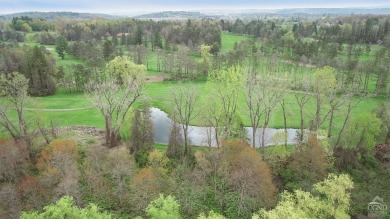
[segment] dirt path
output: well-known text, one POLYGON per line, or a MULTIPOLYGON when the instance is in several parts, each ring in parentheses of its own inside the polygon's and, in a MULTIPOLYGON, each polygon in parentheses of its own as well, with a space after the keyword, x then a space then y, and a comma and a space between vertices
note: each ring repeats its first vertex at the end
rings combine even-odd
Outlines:
POLYGON ((149 76, 146 78, 146 82, 150 83, 155 82, 160 82, 164 81, 164 76, 158 75, 154 76, 149 76))

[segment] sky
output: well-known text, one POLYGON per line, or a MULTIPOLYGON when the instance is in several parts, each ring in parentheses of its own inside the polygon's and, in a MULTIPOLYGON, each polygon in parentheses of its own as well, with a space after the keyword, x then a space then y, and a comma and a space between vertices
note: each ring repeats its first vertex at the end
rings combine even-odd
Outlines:
POLYGON ((62 11, 85 12, 94 13, 117 14, 124 14, 132 12, 142 12, 165 11, 171 10, 174 11, 180 10, 193 11, 220 9, 238 10, 245 9, 269 9, 292 8, 332 8, 355 7, 367 7, 390 6, 389 0, 374 0, 370 1, 364 0, 330 0, 324 1, 302 0, 259 0, 255 1, 245 0, 201 0, 191 1, 169 0, 0 0, 0 14, 6 14, 18 12, 35 11, 62 11))

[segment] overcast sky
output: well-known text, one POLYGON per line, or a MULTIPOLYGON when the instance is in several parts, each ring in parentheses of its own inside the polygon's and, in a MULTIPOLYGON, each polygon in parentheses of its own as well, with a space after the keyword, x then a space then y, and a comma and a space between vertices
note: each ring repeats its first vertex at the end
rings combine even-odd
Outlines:
POLYGON ((364 0, 329 0, 325 1, 305 0, 260 0, 256 1, 242 0, 203 0, 191 1, 169 0, 0 0, 0 14, 5 14, 17 12, 36 11, 67 11, 114 14, 125 14, 129 12, 146 11, 186 10, 190 11, 195 10, 220 9, 264 9, 287 8, 334 7, 375 7, 379 6, 390 5, 389 0, 374 0, 370 1, 364 0))

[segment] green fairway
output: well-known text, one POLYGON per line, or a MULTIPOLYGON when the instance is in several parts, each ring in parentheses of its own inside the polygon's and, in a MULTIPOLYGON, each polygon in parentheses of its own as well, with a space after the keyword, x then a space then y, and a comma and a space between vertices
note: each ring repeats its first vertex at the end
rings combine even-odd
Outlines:
MULTIPOLYGON (((47 121, 54 119, 60 126, 79 125, 95 126, 100 128, 104 127, 102 116, 97 109, 81 109, 83 108, 94 107, 83 93, 69 93, 61 90, 52 96, 33 98, 33 101, 27 105, 28 108, 49 109, 49 110, 26 111, 28 116, 35 117, 38 113, 47 121), (50 109, 63 109, 63 111, 50 111, 50 109), (65 109, 76 109, 70 111, 65 109)), ((158 82, 156 83, 147 83, 144 91, 143 100, 147 100, 154 107, 158 107, 172 116, 172 102, 170 94, 170 90, 179 84, 176 82, 158 82)), ((298 128, 300 119, 298 112, 299 109, 292 93, 286 93, 285 98, 288 117, 287 120, 287 126, 290 128, 298 128)), ((195 111, 200 115, 192 121, 191 124, 200 126, 205 124, 201 117, 202 113, 204 113, 203 108, 208 95, 205 89, 206 82, 200 81, 193 83, 200 95, 195 111)), ((363 98, 357 108, 353 111, 352 115, 362 114, 372 112, 380 102, 384 102, 384 98, 363 98)), ((242 92, 238 102, 238 107, 237 111, 241 118, 245 126, 250 126, 250 122, 244 96, 242 92)), ((283 116, 281 107, 277 106, 273 114, 269 127, 279 128, 283 128, 283 116)), ((305 109, 305 120, 307 125, 314 115, 315 109, 314 99, 312 97, 305 109)), ((341 113, 336 113, 335 129, 339 129, 343 122, 341 113)), ((327 109, 325 107, 321 112, 325 113, 327 109)), ((327 123, 323 125, 326 127, 327 123)))
POLYGON ((233 50, 234 46, 235 43, 239 43, 241 41, 248 39, 253 39, 253 37, 249 36, 238 35, 225 32, 222 32, 222 43, 221 52, 226 52, 230 50, 233 50))

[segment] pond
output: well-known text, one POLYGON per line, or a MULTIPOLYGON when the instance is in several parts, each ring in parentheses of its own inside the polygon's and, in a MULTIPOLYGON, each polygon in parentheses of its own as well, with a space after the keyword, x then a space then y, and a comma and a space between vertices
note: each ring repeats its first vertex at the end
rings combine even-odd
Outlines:
MULTIPOLYGON (((157 108, 151 108, 153 127, 154 125, 154 139, 156 143, 164 144, 168 144, 169 140, 170 133, 173 122, 168 116, 165 112, 157 108)), ((212 146, 216 146, 215 138, 209 136, 214 136, 213 128, 207 127, 194 126, 190 126, 189 130, 189 138, 192 145, 201 146, 207 146, 211 144, 212 146)), ((284 132, 284 129, 265 128, 265 145, 268 146, 275 145, 275 139, 272 138, 276 133, 280 132, 284 132)), ((288 137, 288 144, 294 144, 297 134, 298 129, 287 129, 288 137)), ((257 132, 256 141, 256 147, 259 147, 261 143, 262 128, 258 128, 257 132)), ((248 135, 248 142, 252 142, 252 127, 245 127, 247 131, 248 135)), ((284 139, 278 142, 279 145, 283 144, 284 139)))

